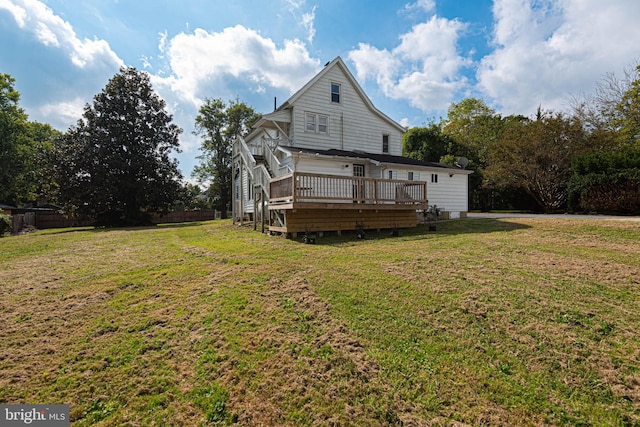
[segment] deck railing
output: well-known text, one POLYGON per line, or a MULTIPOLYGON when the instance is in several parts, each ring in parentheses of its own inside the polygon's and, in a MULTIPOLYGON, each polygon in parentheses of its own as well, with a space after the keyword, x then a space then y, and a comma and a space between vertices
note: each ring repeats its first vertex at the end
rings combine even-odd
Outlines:
POLYGON ((427 206, 427 193, 426 182, 358 177, 314 174, 308 173, 294 172, 271 180, 270 185, 270 204, 305 203, 349 203, 372 204, 392 204, 415 205, 420 207, 427 206))

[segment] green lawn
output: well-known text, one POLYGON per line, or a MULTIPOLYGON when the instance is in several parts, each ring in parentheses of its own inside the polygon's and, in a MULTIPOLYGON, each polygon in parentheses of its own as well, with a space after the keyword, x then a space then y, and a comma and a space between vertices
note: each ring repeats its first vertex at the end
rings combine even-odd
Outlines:
POLYGON ((387 232, 369 233, 364 241, 351 234, 319 238, 315 245, 265 235, 222 221, 128 229, 79 229, 49 230, 0 240, 0 403, 69 403, 73 426, 204 425, 238 423, 242 425, 481 425, 638 426, 640 421, 640 223, 618 221, 531 219, 477 219, 439 223, 436 234, 423 228, 402 231, 400 237, 389 237, 387 232))

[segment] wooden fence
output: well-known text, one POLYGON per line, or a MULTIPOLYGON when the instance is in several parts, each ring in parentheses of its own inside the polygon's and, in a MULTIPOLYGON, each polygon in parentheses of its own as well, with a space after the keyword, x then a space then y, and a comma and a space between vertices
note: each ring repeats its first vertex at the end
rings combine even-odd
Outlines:
MULTIPOLYGON (((17 234, 27 226, 31 226, 37 229, 62 228, 93 225, 93 220, 84 220, 70 219, 59 213, 47 211, 38 211, 36 212, 28 212, 21 214, 16 214, 12 215, 12 233, 17 234)), ((170 212, 164 215, 153 215, 152 220, 155 224, 167 223, 194 222, 211 220, 220 218, 220 212, 212 210, 195 210, 193 211, 178 211, 170 212)))

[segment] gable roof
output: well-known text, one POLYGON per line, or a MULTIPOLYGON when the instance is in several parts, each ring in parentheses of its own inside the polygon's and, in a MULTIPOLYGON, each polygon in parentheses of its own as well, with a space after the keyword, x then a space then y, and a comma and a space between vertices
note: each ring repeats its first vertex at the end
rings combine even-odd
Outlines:
POLYGON ((439 163, 423 161, 411 158, 400 156, 395 156, 387 154, 370 153, 358 151, 347 151, 334 149, 322 150, 298 147, 294 147, 280 146, 279 149, 290 152, 292 154, 298 152, 314 155, 355 159, 364 159, 383 164, 391 164, 407 166, 416 166, 432 168, 437 168, 455 170, 460 173, 464 173, 471 174, 473 171, 462 169, 439 163))
POLYGON ((305 92, 333 68, 338 67, 345 76, 369 110, 383 119, 402 132, 406 132, 406 129, 381 111, 376 108, 356 80, 340 56, 339 56, 330 62, 316 75, 300 89, 296 92, 270 115, 274 115, 280 111, 288 108, 294 104, 305 92))

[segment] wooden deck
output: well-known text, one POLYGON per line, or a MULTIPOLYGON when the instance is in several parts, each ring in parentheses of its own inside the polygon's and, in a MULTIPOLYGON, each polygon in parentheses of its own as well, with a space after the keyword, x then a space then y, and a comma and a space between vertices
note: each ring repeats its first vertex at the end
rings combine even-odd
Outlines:
POLYGON ((358 209, 388 210, 427 209, 427 183, 422 181, 411 181, 328 175, 295 172, 270 180, 270 192, 269 209, 294 209, 298 208, 329 209, 358 209))
POLYGON ((418 224, 416 210, 427 209, 427 182, 329 175, 294 172, 270 181, 269 211, 277 211, 282 220, 280 224, 270 224, 269 231, 288 233, 366 229, 411 228, 418 224))

